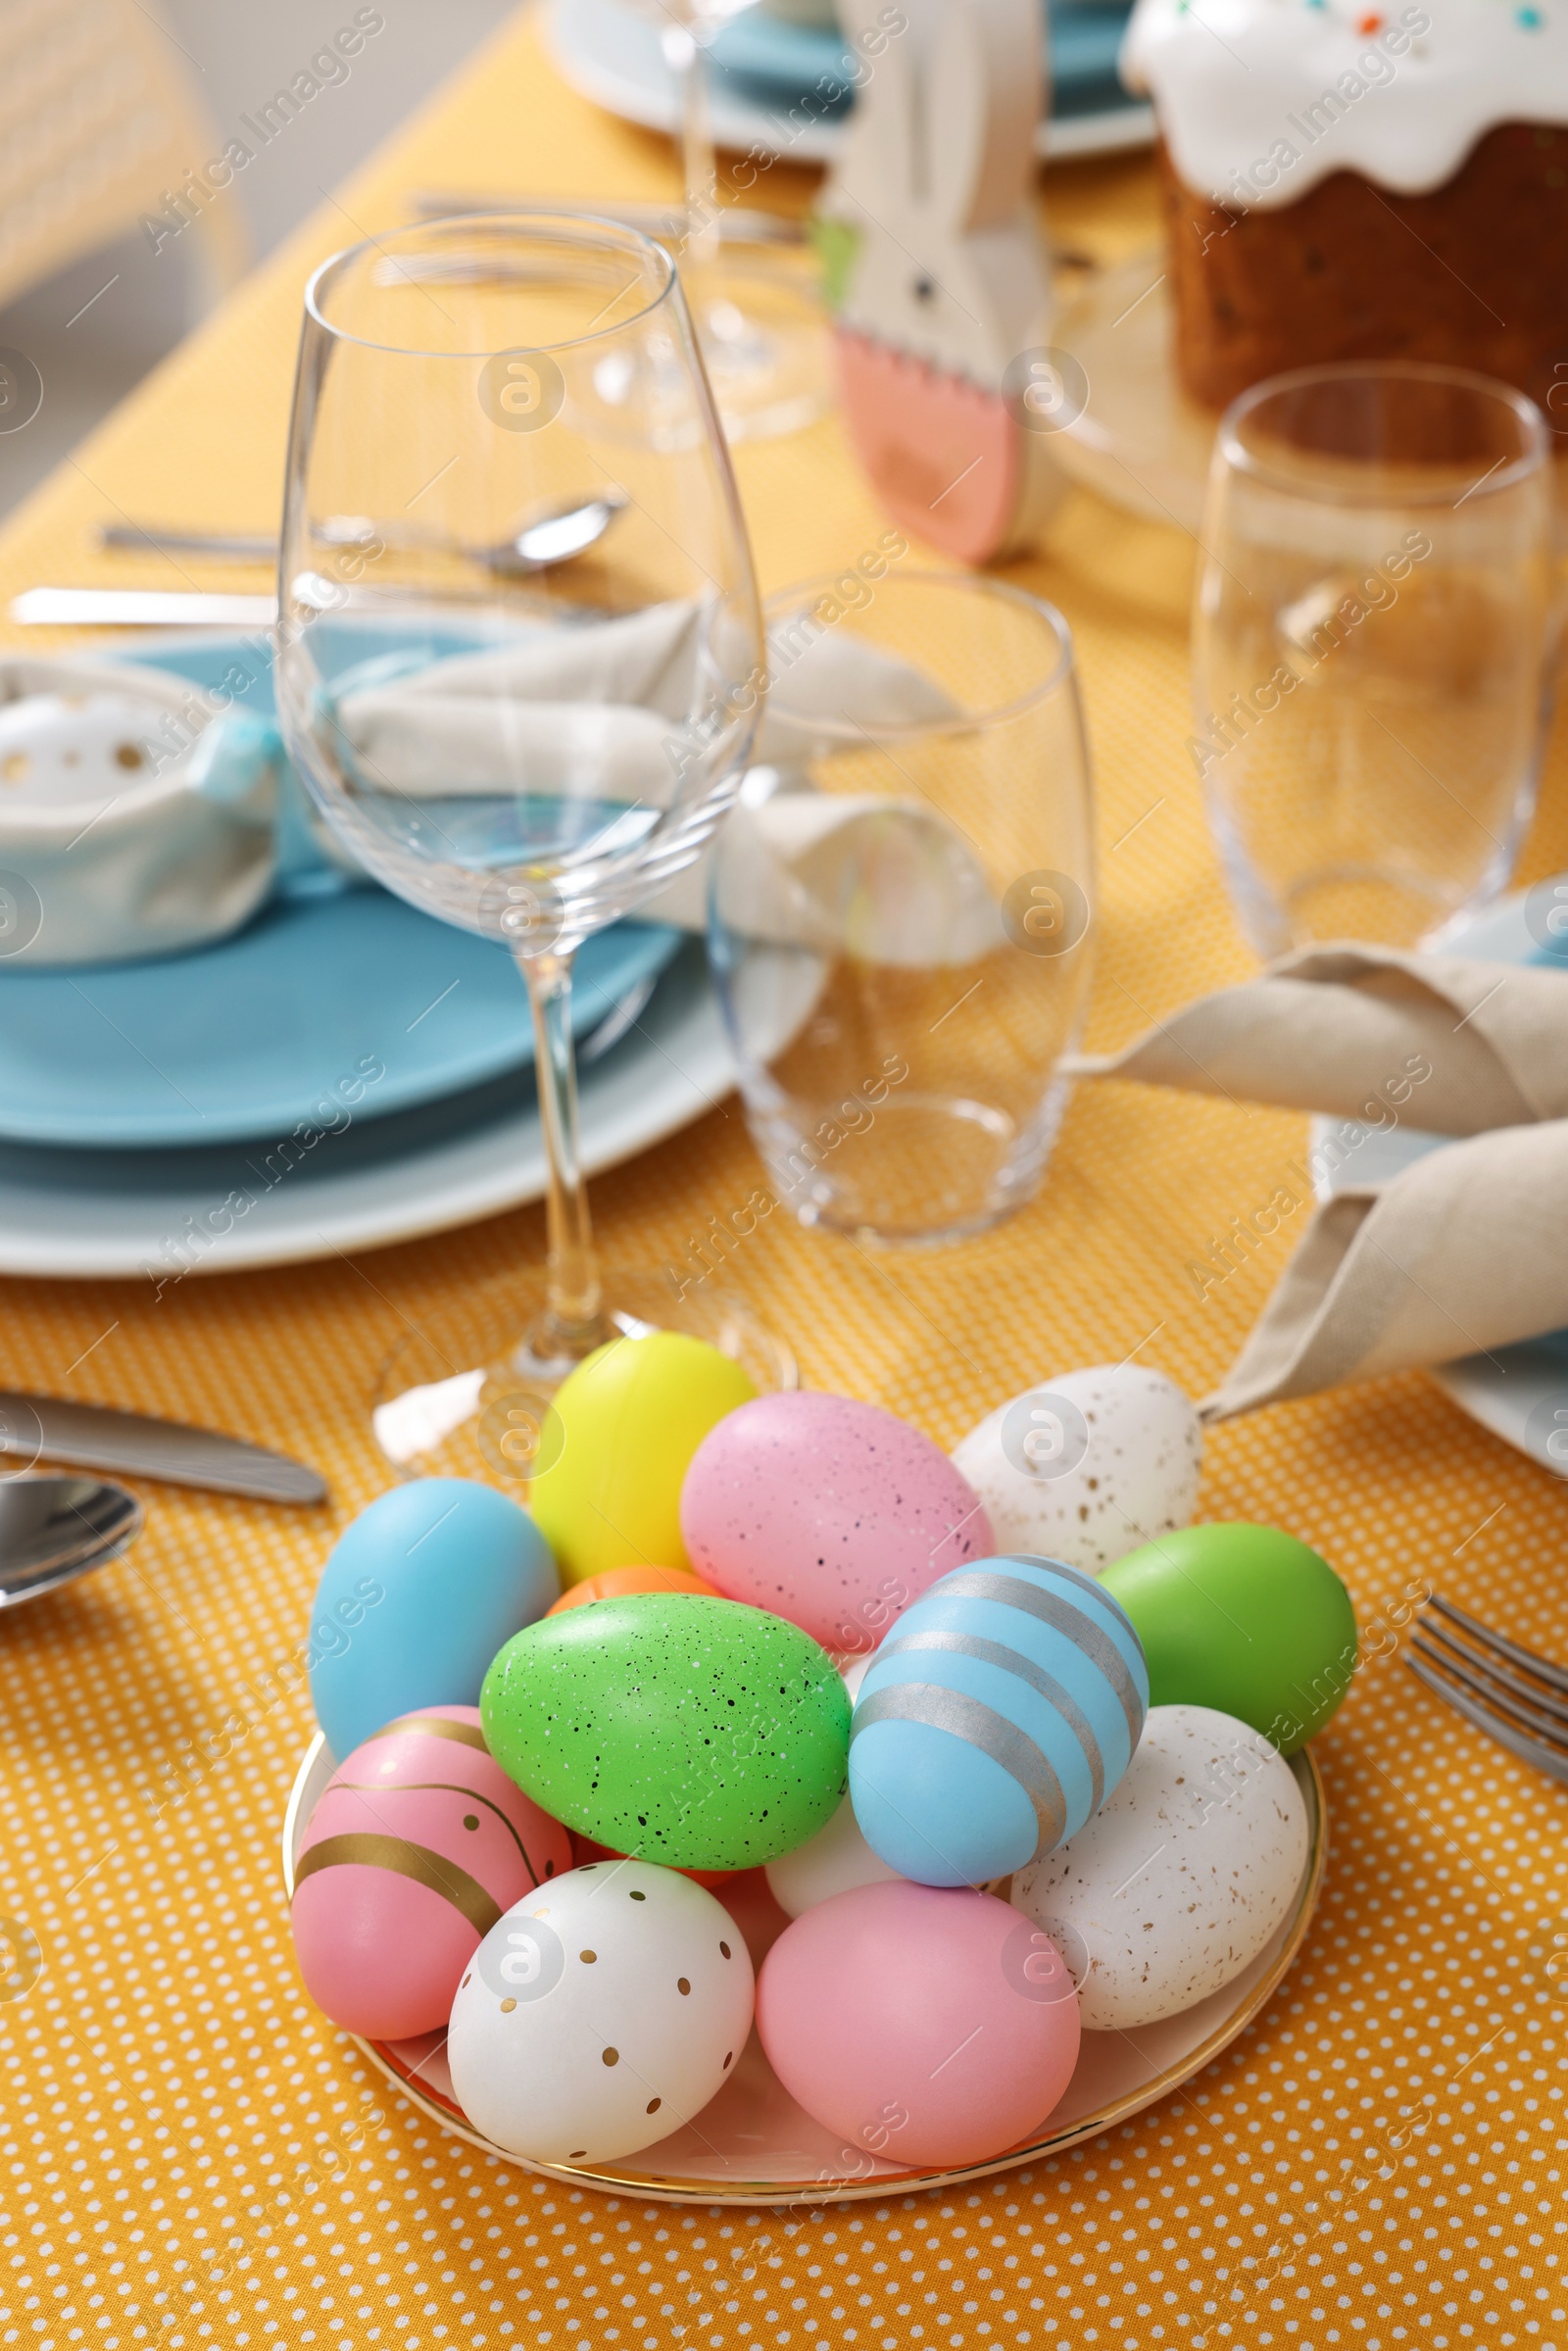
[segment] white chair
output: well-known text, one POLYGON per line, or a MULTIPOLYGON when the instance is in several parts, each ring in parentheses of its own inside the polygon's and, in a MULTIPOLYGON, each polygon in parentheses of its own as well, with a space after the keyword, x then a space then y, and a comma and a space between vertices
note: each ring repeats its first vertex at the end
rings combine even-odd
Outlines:
POLYGON ((193 86, 178 45, 143 0, 0 0, 0 306, 98 247, 110 244, 151 218, 177 228, 178 249, 196 254, 198 285, 208 304, 236 282, 250 264, 249 238, 236 188, 210 190, 206 163, 222 154, 222 141, 193 86))

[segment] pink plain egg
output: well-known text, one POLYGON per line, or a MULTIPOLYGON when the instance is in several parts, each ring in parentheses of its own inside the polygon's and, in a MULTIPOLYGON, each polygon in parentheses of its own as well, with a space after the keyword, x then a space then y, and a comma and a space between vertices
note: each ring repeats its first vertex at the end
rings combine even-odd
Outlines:
POLYGON ((1025 2140, 1049 2116, 1071 2080, 1081 2038, 1078 1999, 1070 1975, 1052 1941, 1009 1905, 978 1890, 937 1888, 900 1881, 862 1886, 830 1898, 796 1919, 770 1948, 759 1977, 756 2021, 765 2054, 786 2089, 812 2118, 842 2135, 845 2148, 911 2167, 946 2168, 985 2160, 1025 2140))
POLYGON ((360 1745, 334 1773, 312 1813, 297 1859, 291 1917, 297 1956, 310 1996, 335 2025, 370 2039, 401 2040, 445 2026, 464 1969, 492 1924, 544 1881, 573 1868, 569 1837, 509 1779, 487 1751, 477 1706, 447 1705, 400 1718, 360 1745))
POLYGON ((941 1449, 918 1430, 868 1403, 816 1393, 793 1392, 760 1397, 727 1414, 699 1445, 684 1481, 680 1505, 682 1536, 692 1566, 723 1594, 786 1617, 836 1653, 871 1651, 890 1623, 938 1577, 994 1552, 991 1525, 977 1497, 941 1449))

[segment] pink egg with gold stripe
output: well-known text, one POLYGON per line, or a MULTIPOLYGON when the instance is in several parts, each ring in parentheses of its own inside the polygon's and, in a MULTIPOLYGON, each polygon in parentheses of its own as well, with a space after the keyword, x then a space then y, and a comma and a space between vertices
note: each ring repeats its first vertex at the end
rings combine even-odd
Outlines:
POLYGON ((431 1707, 391 1722, 339 1765, 311 1814, 296 1863, 291 1924, 301 1972, 316 2005, 342 2029, 377 2040, 402 2040, 445 2026, 463 1971, 491 1926, 539 1885, 574 1866, 568 1835, 517 1788, 488 1754, 476 1706, 431 1707))

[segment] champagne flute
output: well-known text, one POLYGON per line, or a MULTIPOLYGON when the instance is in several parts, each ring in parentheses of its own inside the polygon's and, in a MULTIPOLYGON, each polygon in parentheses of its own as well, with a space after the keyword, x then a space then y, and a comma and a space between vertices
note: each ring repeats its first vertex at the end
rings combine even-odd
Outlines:
POLYGON ((1549 431, 1537 406, 1512 386, 1457 368, 1400 360, 1335 363, 1277 375, 1242 394, 1221 418, 1214 448, 1194 616, 1195 756, 1239 922, 1261 956, 1343 937, 1426 947, 1508 883, 1535 803, 1551 702, 1558 623, 1549 431))
MULTIPOLYGON (((417 907, 509 946, 528 990, 547 1165, 548 1269, 540 1296, 478 1307, 468 1326, 424 1333, 384 1374, 376 1433, 397 1466, 526 1478, 547 1394, 586 1353, 617 1334, 689 1323, 668 1291, 607 1296, 593 1242, 579 1138, 571 1007, 572 955, 586 938, 625 915, 697 857, 734 796, 756 724, 764 652, 752 564, 731 469, 673 263, 653 240, 610 222, 553 215, 498 214, 429 220, 360 244, 323 264, 308 284, 289 446, 279 576, 278 708, 291 755, 337 842, 374 878, 417 907), (534 513, 604 499, 614 507, 612 527, 583 556, 533 577, 499 574, 482 553, 534 513), (606 378, 633 387, 606 422, 606 378), (339 520, 347 513, 363 526, 346 545, 339 520)), ((733 1302, 701 1308, 710 1336, 746 1360, 760 1386, 788 1382, 789 1358, 733 1302)))

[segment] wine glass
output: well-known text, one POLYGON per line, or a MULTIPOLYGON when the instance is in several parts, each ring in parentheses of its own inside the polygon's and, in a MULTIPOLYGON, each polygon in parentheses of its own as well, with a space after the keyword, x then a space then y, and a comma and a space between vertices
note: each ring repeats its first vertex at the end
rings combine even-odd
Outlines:
POLYGON ((279 570, 278 707, 290 753, 338 844, 373 877, 417 907, 510 947, 528 990, 548 1178, 548 1268, 542 1296, 480 1301, 467 1321, 421 1331, 383 1374, 376 1433, 395 1466, 526 1479, 548 1393, 585 1354, 618 1333, 693 1325, 747 1362, 760 1386, 787 1384, 791 1362, 734 1300, 694 1300, 686 1311, 652 1283, 607 1298, 594 1247, 579 1144, 571 1003, 573 954, 695 859, 732 800, 756 726, 764 653, 752 563, 727 454, 671 257, 636 230, 586 218, 500 213, 430 220, 360 244, 322 265, 308 284, 290 436, 279 570), (592 516, 585 552, 533 574, 495 561, 532 514, 592 516), (604 383, 646 387, 606 407, 604 383))
POLYGON ((684 190, 685 226, 679 253, 681 275, 724 430, 732 442, 772 438, 804 428, 826 411, 832 398, 828 341, 820 301, 803 273, 778 257, 746 260, 723 244, 705 50, 728 23, 754 5, 756 0, 646 0, 659 19, 662 53, 675 88, 684 190))

